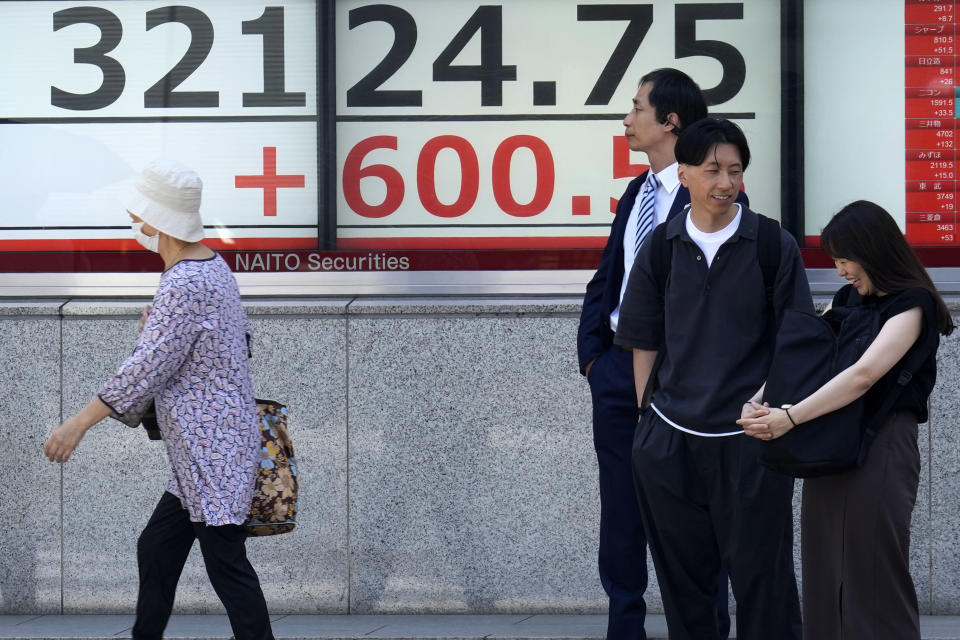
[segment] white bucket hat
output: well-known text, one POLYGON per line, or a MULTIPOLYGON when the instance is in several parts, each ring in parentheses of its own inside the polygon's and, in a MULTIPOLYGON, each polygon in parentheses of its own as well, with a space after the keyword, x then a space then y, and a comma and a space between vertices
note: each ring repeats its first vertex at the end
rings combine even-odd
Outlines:
POLYGON ((204 237, 203 223, 199 211, 201 202, 202 182, 196 172, 183 164, 173 160, 159 159, 153 161, 144 168, 140 177, 124 200, 126 209, 157 230, 175 238, 189 242, 196 242, 204 237))

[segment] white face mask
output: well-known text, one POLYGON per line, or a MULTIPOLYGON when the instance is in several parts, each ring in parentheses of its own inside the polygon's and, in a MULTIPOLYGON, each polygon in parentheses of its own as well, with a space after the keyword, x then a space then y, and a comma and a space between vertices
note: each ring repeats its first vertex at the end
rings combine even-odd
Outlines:
POLYGON ((149 236, 143 233, 142 228, 145 223, 141 221, 139 222, 132 222, 131 226, 133 230, 135 240, 142 246, 151 252, 158 253, 159 247, 159 233, 152 236, 149 236))

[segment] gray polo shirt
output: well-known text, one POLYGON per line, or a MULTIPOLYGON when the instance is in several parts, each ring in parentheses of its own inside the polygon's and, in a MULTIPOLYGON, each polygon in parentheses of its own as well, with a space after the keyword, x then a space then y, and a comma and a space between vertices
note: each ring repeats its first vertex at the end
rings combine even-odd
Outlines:
POLYGON ((742 406, 765 382, 772 354, 774 336, 785 309, 791 308, 814 313, 810 290, 797 245, 789 233, 780 230, 781 256, 776 277, 772 311, 768 306, 757 253, 758 215, 744 206, 738 230, 719 249, 709 269, 701 251, 685 230, 686 213, 667 221, 666 238, 671 245, 672 261, 664 295, 659 291, 652 274, 650 242, 645 242, 637 255, 623 300, 615 343, 623 347, 653 351, 665 348, 652 401, 664 418, 687 430, 708 435, 736 432, 742 406))

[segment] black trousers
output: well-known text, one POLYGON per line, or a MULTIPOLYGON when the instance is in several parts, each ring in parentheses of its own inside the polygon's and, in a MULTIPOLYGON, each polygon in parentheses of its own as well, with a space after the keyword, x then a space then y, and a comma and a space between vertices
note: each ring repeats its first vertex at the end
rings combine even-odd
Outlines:
POLYGON ((242 526, 228 525, 212 527, 190 522, 188 513, 175 495, 165 491, 138 540, 138 562, 140 582, 135 621, 132 632, 133 640, 160 640, 172 611, 178 581, 194 540, 198 539, 208 575, 215 591, 226 609, 236 640, 274 640, 266 604, 257 575, 246 557, 245 542, 247 535, 242 526))
POLYGON ((804 637, 809 640, 920 640, 918 603, 909 565, 910 525, 917 494, 921 465, 917 439, 918 431, 916 415, 900 411, 891 414, 871 446, 863 466, 848 472, 804 481, 801 517, 804 637))
POLYGON ((642 517, 661 592, 671 640, 717 640, 716 584, 722 565, 728 568, 737 604, 737 640, 799 640, 801 636, 800 612, 793 560, 792 478, 771 472, 759 464, 757 454, 761 443, 743 435, 715 438, 687 434, 666 424, 652 409, 643 413, 637 428, 633 448, 633 467, 642 517))
MULTIPOLYGON (((611 640, 642 640, 646 638, 644 627, 646 608, 644 597, 647 586, 646 540, 635 490, 631 461, 631 453, 637 422, 637 404, 632 365, 632 352, 612 346, 594 361, 589 376, 593 408, 593 437, 598 460, 601 509, 598 567, 602 585, 609 598, 608 624, 606 637, 611 640)), ((726 572, 717 577, 716 610, 721 638, 726 639, 730 626, 726 572)))

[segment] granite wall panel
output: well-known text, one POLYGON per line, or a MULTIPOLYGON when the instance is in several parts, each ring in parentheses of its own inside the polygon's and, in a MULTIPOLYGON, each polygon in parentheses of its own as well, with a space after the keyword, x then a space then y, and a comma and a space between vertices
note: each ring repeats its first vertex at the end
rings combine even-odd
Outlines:
POLYGON ((577 366, 575 352, 576 319, 566 306, 538 305, 538 315, 522 315, 523 308, 505 302, 475 306, 468 303, 374 301, 351 305, 349 324, 349 413, 352 612, 440 612, 599 611, 602 606, 595 549, 599 513, 588 392, 577 366))
MULTIPOLYGON (((131 613, 134 609, 138 585, 136 540, 165 489, 169 469, 162 443, 148 440, 144 430, 130 428, 108 417, 90 429, 68 462, 63 464, 63 613, 131 613)), ((139 315, 148 300, 127 302, 105 301, 76 301, 63 307, 63 416, 68 418, 86 405, 136 346, 139 315)), ((178 604, 196 602, 190 592, 203 576, 202 564, 193 556, 184 570, 178 604)))
MULTIPOLYGON (((930 401, 931 413, 929 428, 929 480, 931 489, 929 499, 928 554, 930 589, 930 602, 927 613, 936 614, 955 614, 960 612, 960 509, 960 434, 957 427, 960 414, 960 394, 956 393, 960 385, 960 342, 955 332, 951 337, 942 338, 938 356, 938 380, 930 401)), ((919 502, 913 516, 917 519, 917 510, 923 507, 919 502)))
POLYGON ((288 405, 288 424, 295 451, 300 483, 297 526, 292 532, 278 536, 249 539, 248 552, 258 571, 271 613, 348 613, 349 556, 348 551, 346 400, 346 299, 311 304, 277 301, 247 303, 254 330, 252 367, 255 393, 258 397, 278 400, 288 405))
MULTIPOLYGON (((575 347, 579 300, 478 298, 364 299, 246 300, 255 331, 253 369, 257 394, 286 402, 302 481, 298 529, 286 536, 251 540, 247 545, 273 613, 357 613, 380 612, 470 613, 603 612, 606 603, 595 568, 599 506, 588 388, 577 370, 575 347)), ((0 401, 0 435, 4 436, 3 465, 29 489, 0 499, 7 526, 0 534, 7 561, 0 566, 0 613, 132 613, 136 595, 136 538, 165 486, 169 467, 161 444, 148 441, 144 433, 107 420, 90 431, 71 461, 59 468, 41 458, 43 442, 55 425, 84 405, 133 348, 142 300, 0 302, 0 354, 9 365, 0 380, 8 391, 0 401), (30 405, 30 425, 17 417, 30 405)), ((960 614, 960 552, 956 551, 960 500, 960 438, 956 434, 960 372, 958 338, 949 337, 940 348, 938 385, 931 399, 931 422, 920 427, 921 484, 913 519, 911 565, 922 613, 960 614)), ((194 549, 181 581, 176 608, 178 613, 215 613, 223 610, 209 585, 198 550, 194 549)), ((653 612, 662 609, 653 569, 647 603, 653 612)))
POLYGON ((0 503, 3 524, 0 535, 4 558, 0 565, 0 613, 11 614, 58 613, 61 605, 61 469, 45 460, 42 453, 46 436, 60 423, 60 373, 61 353, 59 309, 65 300, 30 302, 0 302, 0 359, 5 365, 0 373, 0 434, 0 464, 6 480, 0 503))

